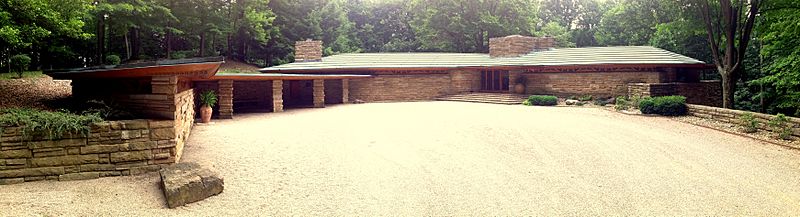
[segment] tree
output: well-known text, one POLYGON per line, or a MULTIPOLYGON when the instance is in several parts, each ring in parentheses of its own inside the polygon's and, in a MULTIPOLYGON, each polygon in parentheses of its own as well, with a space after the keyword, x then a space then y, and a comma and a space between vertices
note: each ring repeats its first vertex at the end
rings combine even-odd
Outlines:
POLYGON ((751 39, 751 33, 753 29, 755 20, 759 12, 761 0, 739 0, 732 3, 731 0, 719 0, 719 5, 713 5, 707 0, 695 0, 697 4, 697 8, 702 17, 705 24, 713 61, 722 80, 723 98, 723 107, 728 108, 733 108, 734 92, 736 89, 736 83, 743 70, 746 51, 748 44, 751 39))
POLYGON ((30 57, 24 54, 19 54, 21 55, 16 55, 11 57, 11 63, 13 70, 14 71, 18 74, 19 78, 23 78, 24 73, 28 68, 31 61, 30 57))
POLYGON ((800 115, 800 36, 800 15, 800 2, 789 0, 772 0, 764 3, 764 9, 761 15, 761 25, 757 29, 760 34, 759 41, 763 43, 763 47, 761 50, 761 56, 765 59, 764 72, 767 74, 761 78, 754 81, 754 85, 761 85, 766 86, 772 90, 771 96, 774 96, 775 103, 774 104, 775 110, 789 114, 800 115))

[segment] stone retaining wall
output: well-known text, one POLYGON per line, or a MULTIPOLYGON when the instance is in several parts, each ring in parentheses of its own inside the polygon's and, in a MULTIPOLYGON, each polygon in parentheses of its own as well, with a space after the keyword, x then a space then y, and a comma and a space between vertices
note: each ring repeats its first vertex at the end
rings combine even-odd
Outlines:
MULTIPOLYGON (((687 104, 689 115, 704 118, 711 119, 727 123, 736 124, 740 124, 740 118, 742 114, 747 113, 746 111, 736 110, 692 104, 687 104)), ((768 125, 769 120, 775 119, 775 116, 761 113, 755 113, 751 112, 759 124, 759 129, 764 130, 771 131, 768 125)), ((793 135, 796 139, 800 137, 800 118, 788 117, 791 125, 793 125, 793 135)))
MULTIPOLYGON (((36 133, 29 139, 23 138, 20 127, 4 127, 0 136, 0 184, 9 184, 42 180, 57 180, 61 181, 97 178, 101 177, 139 174, 159 170, 161 166, 174 163, 179 159, 183 141, 187 137, 193 117, 190 122, 182 118, 181 124, 173 120, 141 120, 109 121, 92 124, 90 133, 86 136, 80 135, 66 135, 63 139, 48 140, 36 133), (183 131, 176 134, 176 130, 183 131)), ((189 117, 189 112, 182 115, 189 117)))
POLYGON ((694 104, 698 104, 710 106, 722 106, 721 85, 718 81, 700 81, 702 82, 688 83, 634 83, 628 84, 627 97, 651 97, 677 95, 684 96, 687 98, 687 103, 694 104))

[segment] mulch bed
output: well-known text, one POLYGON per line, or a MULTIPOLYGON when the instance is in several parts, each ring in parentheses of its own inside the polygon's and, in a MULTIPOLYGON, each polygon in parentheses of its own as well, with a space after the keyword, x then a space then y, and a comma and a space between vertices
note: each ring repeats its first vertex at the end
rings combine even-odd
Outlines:
POLYGON ((56 100, 67 98, 72 95, 71 85, 71 81, 67 80, 54 80, 50 77, 44 76, 41 77, 4 80, 0 80, 0 104, 0 108, 13 108, 17 107, 30 108, 35 108, 47 110, 54 110, 51 106, 52 102, 56 100))
POLYGON ((754 133, 745 133, 743 127, 739 125, 719 121, 715 120, 691 116, 683 116, 679 117, 674 117, 671 119, 678 121, 717 130, 736 135, 748 137, 777 145, 795 149, 800 149, 800 141, 796 140, 785 140, 777 138, 777 134, 769 131, 759 130, 754 133))

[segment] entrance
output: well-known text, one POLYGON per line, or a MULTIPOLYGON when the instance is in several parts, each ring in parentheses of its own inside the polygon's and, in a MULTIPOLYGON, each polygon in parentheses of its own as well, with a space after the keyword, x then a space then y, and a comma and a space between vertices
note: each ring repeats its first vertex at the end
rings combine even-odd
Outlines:
POLYGON ((509 75, 508 71, 502 70, 482 70, 481 73, 481 91, 492 92, 505 92, 509 90, 509 75))

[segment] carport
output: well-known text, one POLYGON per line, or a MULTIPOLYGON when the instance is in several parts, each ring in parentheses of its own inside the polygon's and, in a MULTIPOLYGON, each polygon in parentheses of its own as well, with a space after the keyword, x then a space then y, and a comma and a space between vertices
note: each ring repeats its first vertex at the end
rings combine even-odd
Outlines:
POLYGON ((219 102, 215 109, 215 116, 219 118, 232 118, 234 112, 281 112, 285 109, 294 108, 306 108, 310 107, 321 108, 328 104, 349 103, 349 79, 367 78, 371 75, 325 74, 295 74, 263 73, 261 74, 217 74, 209 78, 194 80, 194 85, 197 93, 209 90, 217 91, 219 98, 219 102))

